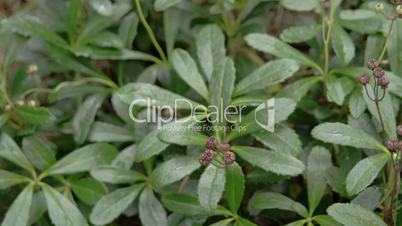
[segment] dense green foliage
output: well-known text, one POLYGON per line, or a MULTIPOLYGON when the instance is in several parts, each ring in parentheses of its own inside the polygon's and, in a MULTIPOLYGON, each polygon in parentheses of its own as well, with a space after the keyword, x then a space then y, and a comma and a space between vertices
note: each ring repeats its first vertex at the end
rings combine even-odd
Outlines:
POLYGON ((180 226, 188 225, 239 226, 265 225, 310 226, 393 226, 402 225, 402 210, 399 202, 402 142, 401 110, 402 84, 402 1, 320 0, 29 0, 11 15, 6 9, 0 23, 0 47, 2 60, 0 74, 0 220, 2 226, 48 225, 65 226, 108 225, 180 226), (175 116, 181 119, 159 125, 160 121, 150 121, 150 108, 165 120, 175 116), (210 106, 230 108, 231 112, 223 112, 210 106), (133 101, 150 99, 149 103, 133 101))

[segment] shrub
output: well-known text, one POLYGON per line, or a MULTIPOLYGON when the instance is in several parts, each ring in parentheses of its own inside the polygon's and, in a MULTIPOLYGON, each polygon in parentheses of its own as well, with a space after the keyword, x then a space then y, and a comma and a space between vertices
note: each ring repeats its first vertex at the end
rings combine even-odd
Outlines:
POLYGON ((65 226, 142 224, 146 226, 189 225, 251 225, 392 226, 401 225, 400 192, 402 129, 400 114, 402 79, 402 7, 402 1, 314 0, 295 1, 237 0, 204 1, 180 0, 131 1, 127 0, 39 0, 19 4, 19 9, 10 13, 11 3, 6 3, 0 29, 3 56, 0 79, 0 168, 1 210, 2 226, 47 225, 65 226))

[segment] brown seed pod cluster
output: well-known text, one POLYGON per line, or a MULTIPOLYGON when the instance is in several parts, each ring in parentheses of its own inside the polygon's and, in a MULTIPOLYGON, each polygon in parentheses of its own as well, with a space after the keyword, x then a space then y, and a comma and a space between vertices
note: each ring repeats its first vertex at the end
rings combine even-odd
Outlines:
MULTIPOLYGON (((367 65, 370 70, 372 70, 374 78, 376 79, 376 84, 383 89, 386 89, 388 86, 390 82, 389 78, 385 75, 385 73, 384 69, 379 66, 379 62, 378 61, 374 59, 369 59, 367 65)), ((369 83, 370 79, 370 77, 366 74, 364 74, 359 77, 359 81, 362 85, 366 85, 369 83)))
POLYGON ((230 165, 234 163, 236 159, 236 157, 235 153, 231 152, 230 149, 230 144, 225 143, 223 144, 218 144, 216 137, 212 136, 210 137, 209 137, 207 142, 205 145, 206 149, 201 155, 199 159, 200 164, 204 166, 206 166, 210 164, 211 163, 220 167, 222 167, 225 165, 230 165), (215 156, 219 155, 223 161, 223 163, 219 161, 215 156))
POLYGON ((390 79, 385 75, 385 71, 384 70, 380 65, 378 61, 374 59, 370 59, 367 63, 367 67, 371 70, 372 70, 372 76, 374 80, 374 85, 373 90, 375 90, 374 95, 374 96, 368 92, 367 85, 369 85, 371 80, 370 76, 366 74, 362 74, 358 79, 358 80, 362 86, 363 85, 365 89, 367 95, 372 101, 377 102, 381 101, 385 96, 386 92, 385 89, 387 89, 390 83, 390 79), (382 89, 382 94, 380 95, 378 91, 378 87, 382 89))
MULTIPOLYGON (((402 141, 398 140, 389 140, 387 141, 386 141, 385 145, 390 152, 402 151, 402 141)), ((400 136, 402 137, 402 125, 398 125, 396 129, 396 133, 400 136)))

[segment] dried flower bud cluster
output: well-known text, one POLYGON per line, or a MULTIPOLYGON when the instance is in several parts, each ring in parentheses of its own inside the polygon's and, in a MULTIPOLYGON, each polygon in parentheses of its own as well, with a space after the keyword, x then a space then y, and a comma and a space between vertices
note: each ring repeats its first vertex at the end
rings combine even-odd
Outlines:
POLYGON ((366 74, 364 74, 359 77, 359 82, 363 85, 367 85, 369 83, 370 79, 370 77, 366 74))
MULTIPOLYGON (((402 150, 402 141, 394 140, 390 140, 385 143, 385 144, 387 148, 390 152, 395 152, 399 149, 401 152, 402 150)), ((402 125, 398 125, 396 129, 396 133, 400 136, 402 137, 402 125)))
POLYGON ((236 157, 235 153, 231 152, 230 149, 230 145, 226 143, 218 145, 218 141, 217 141, 216 137, 212 136, 210 137, 209 137, 207 142, 205 145, 206 149, 201 155, 199 159, 200 164, 204 166, 206 166, 213 162, 218 154, 221 156, 225 165, 229 165, 234 163, 236 159, 236 157))
POLYGON ((205 150, 202 154, 199 159, 200 164, 204 166, 206 166, 211 162, 213 161, 216 155, 216 152, 215 151, 211 149, 209 149, 205 150))
POLYGON ((223 159, 226 165, 230 165, 234 163, 236 159, 236 155, 232 152, 230 151, 228 151, 224 153, 223 159))
POLYGON ((387 147, 389 151, 394 152, 399 149, 400 145, 399 146, 399 141, 394 141, 390 140, 386 142, 386 147, 387 147))
MULTIPOLYGON (((379 62, 378 61, 374 59, 370 59, 367 64, 368 68, 373 72, 374 79, 376 79, 376 84, 383 89, 386 89, 388 86, 390 82, 389 78, 385 75, 385 73, 384 69, 379 66, 379 62)), ((364 74, 359 77, 359 81, 362 85, 366 86, 365 85, 369 84, 370 78, 367 74, 364 74)))

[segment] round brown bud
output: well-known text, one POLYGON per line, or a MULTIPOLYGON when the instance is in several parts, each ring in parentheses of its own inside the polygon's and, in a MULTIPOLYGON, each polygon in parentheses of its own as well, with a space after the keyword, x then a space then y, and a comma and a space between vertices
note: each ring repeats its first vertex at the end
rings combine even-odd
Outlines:
POLYGON ((396 151, 400 146, 400 145, 399 141, 390 141, 392 140, 386 142, 386 146, 388 149, 389 150, 392 152, 396 151))
POLYGON ((378 67, 374 69, 373 68, 373 73, 375 77, 380 78, 384 76, 385 74, 385 72, 382 68, 378 67))
POLYGON ((217 141, 216 137, 212 136, 211 135, 208 139, 208 140, 205 146, 208 150, 209 149, 215 150, 216 149, 217 141))
POLYGON ((390 82, 389 78, 385 76, 382 77, 378 79, 378 84, 381 88, 386 89, 388 86, 390 82))
POLYGON ((359 77, 359 82, 363 85, 367 85, 369 83, 370 79, 370 77, 366 74, 364 74, 359 77))
POLYGON ((402 136, 402 125, 401 125, 397 126, 397 127, 396 131, 398 135, 402 136))
POLYGON ((204 154, 206 153, 201 154, 201 155, 199 159, 199 163, 204 166, 207 166, 211 161, 209 157, 204 154))
POLYGON ((215 151, 211 149, 207 149, 204 153, 204 155, 211 159, 211 160, 215 157, 216 153, 215 151))
POLYGON ((220 149, 224 152, 230 151, 231 146, 229 145, 231 144, 226 143, 224 144, 220 144, 220 149))
POLYGON ((367 65, 369 69, 373 70, 379 66, 379 64, 377 60, 373 59, 369 59, 367 65))
POLYGON ((224 153, 223 159, 226 165, 230 165, 234 163, 236 159, 236 157, 235 153, 231 152, 232 151, 228 151, 224 153))

